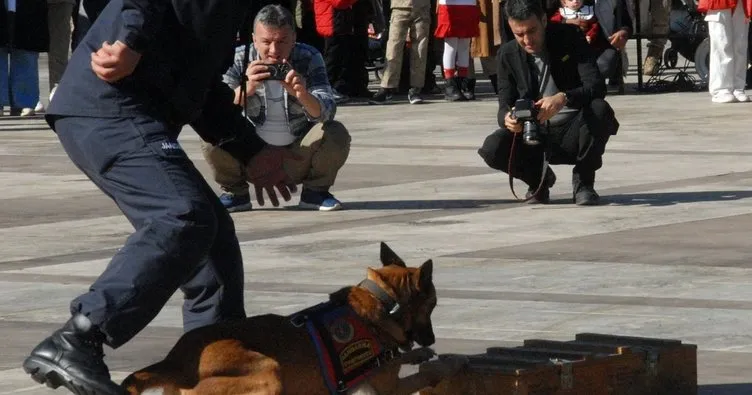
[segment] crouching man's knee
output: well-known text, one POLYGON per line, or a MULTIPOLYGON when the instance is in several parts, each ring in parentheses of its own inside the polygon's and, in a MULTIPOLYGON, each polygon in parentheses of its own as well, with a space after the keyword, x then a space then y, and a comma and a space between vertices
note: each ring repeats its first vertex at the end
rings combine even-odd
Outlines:
POLYGON ((499 129, 487 136, 482 145, 477 152, 489 167, 501 171, 506 171, 508 166, 509 144, 508 140, 511 135, 511 133, 504 129, 499 129))
POLYGON ((335 121, 326 121, 320 127, 321 133, 320 137, 321 141, 317 154, 328 158, 327 162, 332 166, 338 168, 343 166, 349 155, 351 142, 351 137, 348 130, 341 122, 335 121))
POLYGON ((584 115, 588 118, 588 124, 593 129, 592 132, 603 137, 607 137, 616 134, 620 125, 616 119, 614 110, 606 100, 598 98, 592 100, 584 115))

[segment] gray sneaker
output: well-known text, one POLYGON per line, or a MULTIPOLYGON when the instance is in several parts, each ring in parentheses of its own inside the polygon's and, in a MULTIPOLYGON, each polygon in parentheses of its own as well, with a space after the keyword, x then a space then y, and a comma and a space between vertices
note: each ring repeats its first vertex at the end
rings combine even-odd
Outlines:
POLYGON ((370 104, 386 104, 392 101, 392 93, 391 89, 384 88, 380 88, 373 96, 369 101, 370 104))
POLYGON ((419 88, 410 88, 408 94, 408 100, 410 104, 419 104, 424 103, 424 101, 420 94, 421 89, 419 88))

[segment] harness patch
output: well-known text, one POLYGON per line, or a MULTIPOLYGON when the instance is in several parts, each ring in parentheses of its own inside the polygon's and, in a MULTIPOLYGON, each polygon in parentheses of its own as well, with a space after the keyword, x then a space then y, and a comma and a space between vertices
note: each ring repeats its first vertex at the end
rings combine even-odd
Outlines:
POLYGON ((303 311, 293 316, 293 323, 297 319, 303 319, 308 332, 316 348, 321 369, 327 386, 332 394, 343 393, 369 377, 372 370, 394 357, 392 350, 385 350, 381 343, 367 325, 348 305, 337 305, 327 302, 303 311))

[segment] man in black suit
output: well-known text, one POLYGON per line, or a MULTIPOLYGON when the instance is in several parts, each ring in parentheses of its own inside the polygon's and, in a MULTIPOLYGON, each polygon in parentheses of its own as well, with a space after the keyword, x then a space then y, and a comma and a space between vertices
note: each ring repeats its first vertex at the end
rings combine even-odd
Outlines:
POLYGON ((619 125, 610 106, 604 99, 606 91, 604 79, 599 73, 596 58, 581 32, 576 27, 562 24, 549 24, 540 0, 507 0, 505 7, 515 40, 503 44, 497 54, 499 98, 498 122, 501 128, 487 137, 478 152, 490 167, 508 173, 528 184, 529 188, 526 197, 530 203, 548 203, 549 191, 556 179, 552 170, 543 164, 546 158, 552 164, 573 164, 573 201, 579 205, 598 205, 599 197, 594 188, 595 173, 602 165, 602 156, 609 137, 617 132, 619 125), (532 100, 537 111, 537 122, 544 137, 539 145, 528 145, 520 136, 524 124, 515 117, 513 109, 518 99, 532 100), (513 155, 510 168, 509 154, 513 155))

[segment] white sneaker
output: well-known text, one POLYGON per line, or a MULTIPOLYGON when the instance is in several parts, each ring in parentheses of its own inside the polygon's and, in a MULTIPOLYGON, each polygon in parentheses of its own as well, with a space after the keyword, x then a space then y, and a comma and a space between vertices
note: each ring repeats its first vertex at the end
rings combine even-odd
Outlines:
POLYGON ((712 96, 712 102, 717 103, 730 103, 735 101, 738 99, 731 92, 727 91, 722 91, 717 93, 712 96))
POLYGON ((20 114, 21 117, 32 116, 36 115, 35 114, 35 110, 31 108, 23 108, 20 114))
POLYGON ((34 109, 34 111, 37 112, 42 112, 44 110, 44 106, 40 99, 34 109))
POLYGON ((746 102, 750 100, 747 94, 746 94, 744 90, 734 90, 733 95, 737 101, 742 102, 746 102))
POLYGON ((56 90, 58 86, 58 84, 54 84, 54 85, 50 92, 49 97, 49 101, 52 101, 53 97, 56 92, 56 90))

